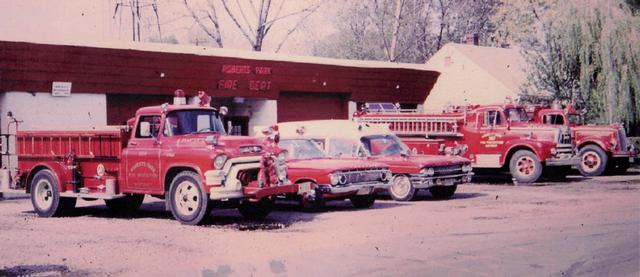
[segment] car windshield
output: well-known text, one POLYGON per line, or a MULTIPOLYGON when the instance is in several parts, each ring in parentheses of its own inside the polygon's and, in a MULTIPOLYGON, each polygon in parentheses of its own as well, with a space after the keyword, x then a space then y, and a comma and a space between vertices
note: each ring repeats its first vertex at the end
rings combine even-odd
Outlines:
POLYGON ((525 109, 523 108, 509 108, 504 111, 505 115, 510 122, 528 122, 529 120, 528 116, 525 109))
POLYGON ((210 132, 219 133, 225 133, 225 130, 215 110, 203 109, 195 109, 193 110, 182 110, 170 112, 166 117, 164 133, 167 136, 173 136, 197 133, 206 133, 210 132))
POLYGON ((279 141, 279 147, 286 149, 288 152, 288 157, 292 159, 307 159, 322 158, 326 156, 314 141, 306 139, 284 139, 279 141))
POLYGON ((372 156, 383 156, 399 154, 404 154, 408 153, 408 149, 406 147, 400 140, 397 136, 388 134, 390 135, 374 135, 362 137, 361 141, 365 149, 369 151, 372 156))
POLYGON ((325 150, 330 156, 335 157, 356 157, 361 156, 366 154, 362 152, 362 148, 358 146, 360 144, 358 140, 350 139, 332 139, 329 145, 325 146, 325 150))

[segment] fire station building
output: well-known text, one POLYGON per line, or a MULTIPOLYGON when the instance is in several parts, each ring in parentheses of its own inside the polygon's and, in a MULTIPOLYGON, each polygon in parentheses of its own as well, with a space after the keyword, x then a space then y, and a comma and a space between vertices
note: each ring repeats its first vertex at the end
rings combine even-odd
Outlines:
POLYGON ((230 110, 225 120, 231 134, 250 135, 254 126, 290 121, 316 119, 348 119, 362 102, 398 102, 410 109, 423 103, 438 77, 439 73, 424 69, 424 65, 418 65, 294 56, 194 46, 134 43, 83 45, 59 43, 39 43, 15 41, 0 41, 0 125, 6 133, 6 113, 11 110, 15 118, 22 120, 20 129, 57 128, 99 128, 99 126, 124 124, 140 107, 171 102, 175 89, 183 89, 188 96, 195 96, 200 89, 212 96, 214 106, 227 106, 230 110))

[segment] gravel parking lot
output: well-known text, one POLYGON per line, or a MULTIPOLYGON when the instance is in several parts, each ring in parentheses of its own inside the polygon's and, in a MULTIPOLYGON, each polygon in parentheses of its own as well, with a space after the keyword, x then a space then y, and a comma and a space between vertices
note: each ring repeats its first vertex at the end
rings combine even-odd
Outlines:
POLYGON ((214 221, 212 225, 197 227, 179 225, 164 208, 163 202, 148 196, 140 211, 128 217, 117 217, 108 212, 102 202, 79 201, 77 213, 65 218, 38 218, 33 212, 29 199, 19 195, 7 195, 8 199, 0 201, 0 276, 23 274, 76 276, 91 275, 134 276, 285 276, 369 276, 464 275, 485 276, 544 275, 637 276, 640 272, 640 170, 634 169, 626 175, 589 178, 571 175, 566 182, 541 183, 536 186, 514 186, 495 176, 479 176, 474 184, 461 186, 453 199, 445 201, 432 200, 428 192, 421 193, 416 201, 401 204, 382 197, 370 210, 355 210, 347 202, 331 204, 325 213, 305 213, 293 205, 281 205, 264 222, 256 223, 245 220, 234 210, 217 210, 213 212, 214 221))

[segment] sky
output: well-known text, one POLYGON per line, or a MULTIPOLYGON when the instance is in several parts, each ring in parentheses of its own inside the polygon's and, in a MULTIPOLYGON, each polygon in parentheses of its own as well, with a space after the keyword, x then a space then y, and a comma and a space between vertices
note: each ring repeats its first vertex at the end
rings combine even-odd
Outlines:
MULTIPOLYGON (((40 41, 91 42, 111 41, 115 40, 126 41, 132 40, 131 25, 131 12, 128 7, 120 8, 115 12, 116 3, 121 0, 60 0, 56 1, 34 0, 0 0, 0 39, 16 39, 36 42, 40 41)), ((163 37, 173 36, 183 45, 206 36, 194 23, 181 0, 157 0, 163 37)), ((327 35, 335 30, 328 21, 335 9, 332 1, 324 1, 323 5, 314 15, 310 16, 302 27, 288 38, 281 52, 296 54, 310 54, 312 40, 327 35)), ((222 34, 225 48, 251 50, 250 46, 220 6, 217 11, 223 29, 222 34)), ((285 35, 289 27, 296 23, 293 16, 290 20, 276 23, 264 44, 264 51, 273 51, 285 35)), ((142 18, 142 40, 151 38, 158 39, 158 34, 155 16, 151 7, 141 9, 142 18)), ((309 4, 305 1, 287 1, 282 13, 297 10, 309 4)), ((206 0, 188 0, 194 10, 205 9, 206 0)), ((139 0, 143 3, 152 3, 154 0, 139 0)), ((237 10, 237 7, 232 7, 232 11, 237 10)), ((229 2, 235 5, 235 0, 229 2)))

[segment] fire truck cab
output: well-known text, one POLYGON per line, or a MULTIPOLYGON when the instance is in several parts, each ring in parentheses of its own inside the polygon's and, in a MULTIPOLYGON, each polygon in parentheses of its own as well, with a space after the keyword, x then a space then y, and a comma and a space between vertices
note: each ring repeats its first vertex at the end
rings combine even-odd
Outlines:
POLYGON ((555 168, 555 175, 566 174, 572 165, 577 164, 578 160, 574 158, 574 147, 568 126, 552 126, 530 123, 523 107, 518 105, 508 103, 492 105, 474 105, 459 107, 453 107, 440 113, 425 113, 417 110, 377 111, 370 111, 366 108, 354 114, 354 118, 361 123, 377 124, 388 124, 391 130, 395 133, 410 147, 415 148, 418 153, 450 155, 461 154, 471 160, 474 168, 504 169, 510 171, 515 181, 522 183, 531 183, 537 181, 543 173, 543 168, 555 168))
POLYGON ((288 182, 284 157, 286 153, 276 146, 275 135, 264 138, 227 136, 220 120, 220 111, 209 106, 209 97, 199 92, 199 104, 185 105, 184 92, 178 90, 173 105, 166 104, 141 108, 126 126, 106 126, 97 130, 73 130, 55 129, 32 131, 17 131, 15 155, 18 159, 17 167, 2 169, 0 188, 4 191, 21 190, 31 194, 32 203, 37 214, 44 217, 60 215, 74 207, 78 198, 93 200, 104 199, 108 208, 122 212, 135 210, 140 206, 146 194, 166 200, 166 206, 177 220, 184 224, 199 224, 205 222, 216 201, 238 208, 243 215, 252 219, 265 217, 271 210, 271 196, 293 191, 298 188, 288 182))

